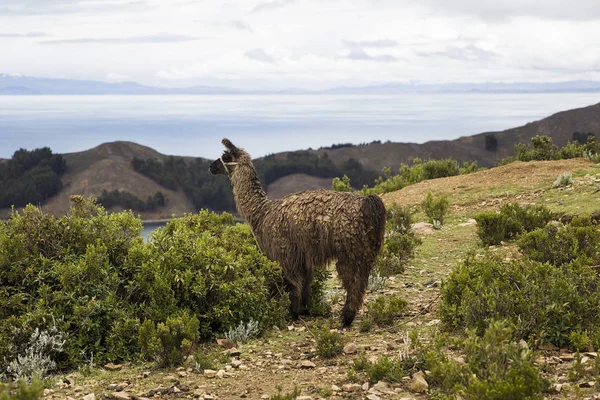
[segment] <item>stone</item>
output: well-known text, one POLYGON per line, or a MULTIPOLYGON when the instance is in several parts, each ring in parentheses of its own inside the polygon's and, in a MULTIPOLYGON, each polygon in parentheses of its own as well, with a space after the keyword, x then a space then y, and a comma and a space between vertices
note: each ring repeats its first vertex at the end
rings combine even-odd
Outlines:
POLYGON ((344 353, 347 354, 355 354, 358 352, 358 348, 356 344, 351 342, 351 343, 346 344, 343 348, 344 353))
POLYGON ((572 354, 562 354, 558 357, 564 362, 568 362, 573 361, 575 360, 575 356, 572 354))
POLYGON ((366 382, 361 386, 363 387, 361 387, 363 391, 368 391, 369 389, 369 384, 370 383, 366 382))
POLYGON ((205 369, 203 373, 205 377, 211 379, 216 377, 217 371, 209 369, 205 369))
POLYGON ((74 388, 74 392, 76 393, 80 393, 80 392, 84 391, 84 388, 80 386, 78 386, 74 388))
POLYGON ((150 376, 150 372, 148 371, 144 371, 142 374, 143 378, 148 378, 150 376))
POLYGON ((584 382, 579 384, 579 387, 584 388, 591 388, 595 386, 595 381, 587 381, 589 382, 584 382))
POLYGON ((55 391, 51 389, 44 389, 43 394, 45 396, 49 396, 55 393, 55 391))
POLYGON ((365 397, 369 400, 381 400, 381 398, 375 394, 370 394, 365 397))
POLYGON ((107 370, 112 371, 120 371, 123 367, 123 365, 121 364, 117 364, 109 363, 105 365, 104 364, 104 368, 107 370))
POLYGON ((217 339, 217 344, 222 347, 226 349, 230 349, 235 347, 235 343, 227 339, 217 339))
POLYGON ((346 384, 342 386, 342 390, 345 392, 350 393, 357 392, 361 390, 361 385, 357 384, 346 384))
POLYGON ((234 368, 238 368, 242 365, 242 361, 235 359, 237 360, 232 360, 231 362, 231 366, 234 368))
POLYGON ((94 393, 89 393, 91 394, 88 394, 82 397, 82 400, 96 400, 96 397, 94 393))
POLYGON ((432 224, 423 222, 419 222, 411 225, 411 230, 415 233, 421 235, 429 235, 435 233, 436 231, 432 224))
POLYGON ((223 354, 226 354, 230 356, 231 357, 238 357, 241 355, 241 351, 236 348, 237 347, 233 347, 229 349, 223 351, 223 354))
POLYGON ((222 369, 220 369, 216 374, 216 375, 219 379, 223 379, 225 375, 225 371, 222 369))
POLYGON ((339 392, 343 390, 338 386, 334 384, 332 384, 331 388, 333 392, 339 392))
POLYGON ((418 371, 420 372, 417 372, 412 375, 412 379, 408 386, 411 391, 415 393, 424 393, 428 390, 428 386, 429 386, 426 380, 425 379, 424 374, 422 371, 418 371))
POLYGON ((389 383, 384 381, 378 381, 373 387, 374 390, 380 393, 389 394, 393 394, 395 393, 392 389, 389 383))
POLYGON ((120 391, 122 392, 115 392, 111 393, 110 398, 114 400, 129 400, 133 397, 130 394, 124 391, 120 391))
POLYGON ((302 395, 304 396, 300 396, 296 397, 296 400, 313 400, 313 398, 312 397, 307 395, 302 395))
POLYGON ((312 362, 308 360, 305 360, 300 363, 300 368, 305 369, 312 369, 316 367, 316 365, 312 362))

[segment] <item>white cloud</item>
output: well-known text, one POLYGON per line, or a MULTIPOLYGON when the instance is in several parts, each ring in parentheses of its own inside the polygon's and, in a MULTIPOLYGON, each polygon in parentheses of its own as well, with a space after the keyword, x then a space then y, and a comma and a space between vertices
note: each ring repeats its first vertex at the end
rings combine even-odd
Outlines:
POLYGON ((600 79, 600 52, 593 51, 598 45, 600 7, 592 7, 597 0, 575 0, 570 3, 557 0, 494 0, 425 0, 418 2, 403 0, 239 0, 223 1, 159 0, 3 0, 0 6, 1 72, 17 72, 28 75, 108 80, 115 72, 141 83, 167 86, 216 85, 249 88, 324 88, 340 85, 417 81, 426 82, 600 79), (51 39, 35 35, 51 31, 51 39), (55 23, 59 12, 61 24, 55 23))

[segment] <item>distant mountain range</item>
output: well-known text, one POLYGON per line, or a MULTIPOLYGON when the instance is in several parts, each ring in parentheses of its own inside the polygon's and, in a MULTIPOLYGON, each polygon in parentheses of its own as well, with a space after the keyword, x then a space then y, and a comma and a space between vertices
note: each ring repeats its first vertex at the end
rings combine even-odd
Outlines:
POLYGON ((147 86, 134 82, 109 83, 98 81, 43 78, 19 76, 0 74, 0 95, 179 95, 224 94, 390 94, 413 93, 551 93, 574 92, 600 92, 600 82, 594 81, 577 81, 533 83, 529 82, 497 83, 454 83, 438 84, 410 83, 389 83, 381 85, 354 87, 338 87, 320 91, 311 91, 300 89, 290 89, 274 91, 257 91, 241 90, 223 87, 197 86, 185 88, 166 88, 147 86))

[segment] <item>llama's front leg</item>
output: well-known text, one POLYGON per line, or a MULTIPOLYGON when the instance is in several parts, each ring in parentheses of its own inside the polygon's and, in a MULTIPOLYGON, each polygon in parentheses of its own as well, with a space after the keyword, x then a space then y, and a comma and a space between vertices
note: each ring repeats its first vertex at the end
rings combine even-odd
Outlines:
POLYGON ((311 286, 313 279, 313 272, 312 268, 306 268, 303 279, 302 288, 302 306, 301 313, 305 315, 309 313, 310 306, 310 302, 311 286))
POLYGON ((290 300, 290 312, 293 319, 296 320, 299 318, 300 312, 300 308, 301 290, 299 282, 294 282, 286 279, 286 285, 290 300))

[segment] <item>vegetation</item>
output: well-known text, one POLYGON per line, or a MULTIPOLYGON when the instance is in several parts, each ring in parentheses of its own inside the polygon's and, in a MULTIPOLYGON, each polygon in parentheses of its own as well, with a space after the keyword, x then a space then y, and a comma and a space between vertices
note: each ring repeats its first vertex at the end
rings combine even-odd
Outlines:
POLYGON ((403 299, 397 296, 394 295, 390 296, 379 296, 373 301, 367 304, 367 310, 368 318, 372 320, 376 324, 381 326, 390 325, 406 310, 408 303, 403 299))
POLYGON ((320 357, 325 358, 331 358, 343 354, 344 338, 339 332, 330 329, 328 325, 325 324, 324 326, 320 328, 317 334, 316 352, 320 357))
MULTIPOLYGON (((248 226, 236 224, 230 214, 218 215, 205 211, 169 222, 166 227, 155 232, 151 242, 144 242, 140 237, 141 221, 129 212, 110 214, 90 199, 73 196, 71 212, 58 219, 28 205, 22 213, 14 212, 8 221, 0 223, 0 369, 8 372, 7 365, 33 365, 21 357, 29 353, 38 366, 51 366, 45 370, 79 367, 93 358, 96 363, 117 362, 143 356, 165 365, 177 364, 199 342, 224 333, 246 321, 255 320, 260 332, 275 325, 282 325, 288 315, 288 298, 284 291, 280 267, 266 258, 257 247, 248 226), (52 331, 61 347, 44 345, 41 338, 49 336, 52 331)), ((22 376, 13 367, 11 376, 22 376)))
POLYGON ((499 165, 504 165, 514 161, 544 161, 585 157, 595 162, 600 161, 600 144, 594 134, 585 135, 586 141, 584 145, 582 142, 583 137, 576 132, 573 136, 573 140, 559 150, 550 137, 546 136, 536 136, 531 139, 531 147, 523 143, 518 143, 514 148, 516 155, 503 159, 498 162, 499 165))
POLYGON ((22 207, 29 203, 40 204, 60 191, 62 187, 60 177, 66 170, 66 163, 62 156, 54 153, 47 147, 29 151, 22 149, 16 151, 8 162, 0 164, 0 208, 14 207, 22 207))
POLYGON ((42 380, 36 378, 30 383, 25 382, 24 380, 20 380, 13 386, 7 385, 0 383, 0 400, 36 400, 42 398, 44 388, 42 380))
POLYGON ((500 212, 490 211, 483 212, 475 215, 474 218, 477 222, 477 233, 481 240, 484 246, 497 245, 503 241, 515 239, 520 234, 524 232, 529 232, 535 229, 544 227, 550 221, 554 218, 554 214, 547 208, 543 206, 524 206, 514 203, 504 204, 500 209, 500 212))
POLYGON ((450 203, 446 196, 434 197, 430 191, 426 197, 421 204, 424 212, 436 229, 440 229, 444 222, 444 218, 448 211, 450 203))
POLYGON ((164 207, 167 203, 166 198, 162 192, 156 192, 154 196, 149 196, 145 202, 140 199, 129 192, 116 190, 109 192, 103 190, 102 195, 97 200, 98 203, 107 208, 118 206, 136 211, 151 211, 160 207, 164 207))

